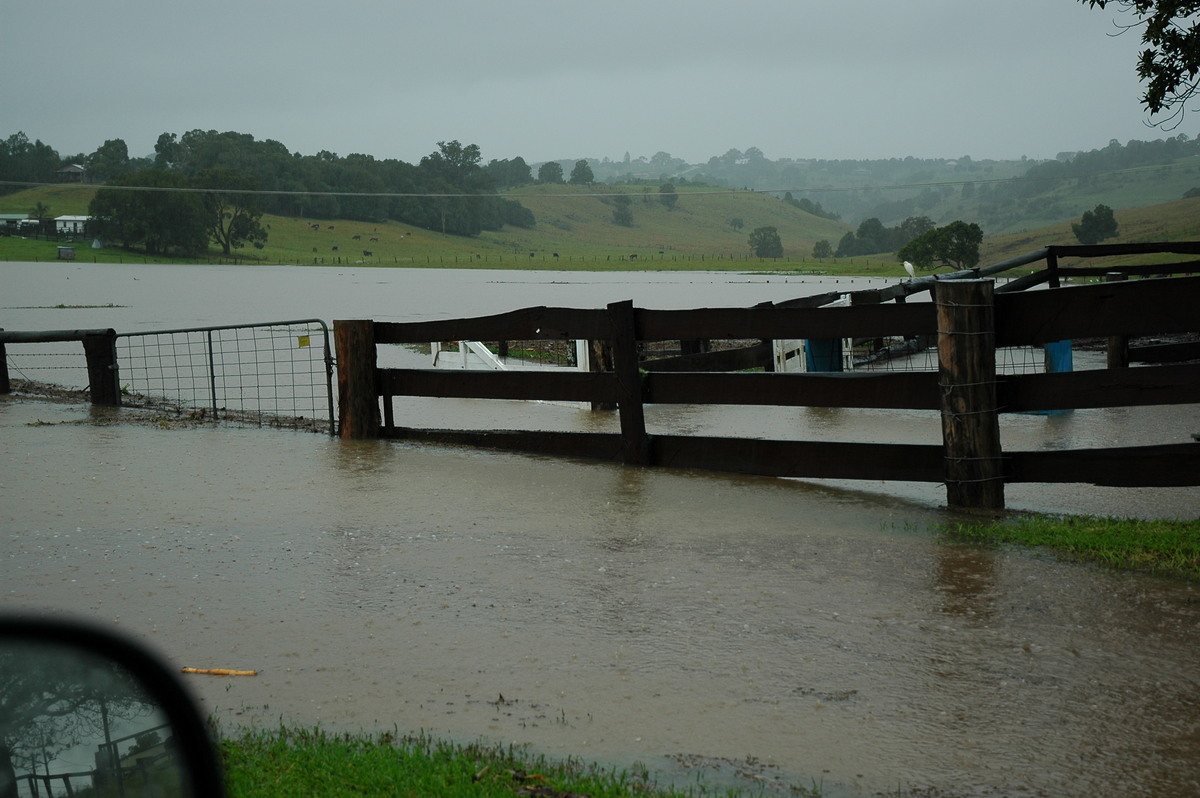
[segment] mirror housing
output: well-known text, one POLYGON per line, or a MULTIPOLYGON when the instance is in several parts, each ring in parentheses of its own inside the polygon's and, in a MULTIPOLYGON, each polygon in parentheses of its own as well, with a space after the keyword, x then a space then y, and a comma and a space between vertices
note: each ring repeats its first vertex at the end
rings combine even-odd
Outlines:
POLYGON ((27 782, 26 793, 70 794, 82 787, 116 783, 116 795, 158 794, 222 798, 226 793, 220 762, 208 728, 194 700, 163 661, 137 642, 91 623, 39 617, 0 615, 0 798, 20 795, 20 782, 27 782))

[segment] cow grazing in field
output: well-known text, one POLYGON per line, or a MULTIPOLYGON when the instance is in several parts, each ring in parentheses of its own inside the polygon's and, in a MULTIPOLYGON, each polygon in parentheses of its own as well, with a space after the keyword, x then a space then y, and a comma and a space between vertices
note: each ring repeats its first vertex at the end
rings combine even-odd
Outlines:
POLYGON ((313 246, 315 247, 312 247, 312 252, 314 252, 314 253, 318 251, 317 247, 313 246))
POLYGON ((370 240, 372 242, 377 242, 379 241, 378 237, 370 237, 369 241, 370 240))
POLYGON ((552 257, 556 259, 559 258, 559 253, 555 252, 552 255, 552 257))
POLYGON ((363 256, 367 257, 371 257, 373 254, 373 252, 369 250, 363 250, 362 252, 363 256))
POLYGON ((339 247, 338 245, 334 245, 331 249, 333 251, 339 251, 339 247))
POLYGON ((635 253, 634 253, 629 256, 630 260, 636 260, 639 256, 635 253))
POLYGON ((352 236, 353 241, 354 240, 358 240, 362 239, 360 234, 356 234, 352 236))

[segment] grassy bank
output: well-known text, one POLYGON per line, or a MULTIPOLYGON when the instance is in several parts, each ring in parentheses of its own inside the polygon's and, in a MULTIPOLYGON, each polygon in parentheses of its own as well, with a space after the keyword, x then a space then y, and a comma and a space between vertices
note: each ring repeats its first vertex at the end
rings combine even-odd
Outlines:
MULTIPOLYGON (((333 734, 317 730, 283 728, 271 731, 249 731, 223 740, 220 747, 232 798, 284 798, 319 795, 328 798, 344 796, 425 796, 486 798, 490 796, 509 798, 517 794, 553 798, 615 798, 634 794, 654 798, 751 795, 761 793, 712 788, 698 781, 685 789, 657 786, 644 768, 627 771, 603 768, 575 760, 555 761, 509 746, 459 745, 420 735, 402 737, 388 733, 376 736, 333 734)), ((800 798, 820 796, 818 788, 790 787, 787 793, 800 798)))
POLYGON ((1065 557, 1115 567, 1195 580, 1200 580, 1200 518, 1190 521, 1116 519, 1083 516, 1024 515, 993 524, 960 524, 944 528, 946 533, 955 538, 1000 543, 1008 543, 1045 548, 1065 557))

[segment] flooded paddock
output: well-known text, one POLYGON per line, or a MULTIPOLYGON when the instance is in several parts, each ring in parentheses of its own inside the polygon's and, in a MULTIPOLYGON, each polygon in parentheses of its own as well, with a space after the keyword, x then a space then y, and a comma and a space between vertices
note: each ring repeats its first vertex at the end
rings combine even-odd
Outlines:
MULTIPOLYGON (((935 526, 951 520, 941 486, 780 480, 673 471, 384 442, 344 442, 309 433, 173 422, 117 410, 0 396, 0 587, 4 607, 78 614, 111 622, 150 643, 178 665, 258 669, 256 678, 193 677, 189 683, 224 726, 322 723, 335 728, 425 730, 459 739, 527 743, 540 751, 650 769, 686 782, 692 773, 787 794, 786 784, 822 785, 828 795, 924 794, 941 796, 1184 795, 1200 791, 1200 600, 1195 585, 1062 562, 1039 552, 962 544, 942 538, 935 526)), ((74 294, 75 267, 58 267, 34 279, 0 263, 6 329, 127 327, 135 315, 141 328, 246 322, 245 296, 291 279, 331 298, 327 311, 292 300, 251 317, 383 317, 376 280, 394 280, 395 317, 418 317, 420 300, 403 289, 409 273, 366 270, 353 276, 253 269, 245 277, 215 266, 169 272, 122 267, 74 294), (231 307, 217 312, 203 303, 209 292, 229 295, 231 307), (52 303, 122 306, 54 311, 52 303), (188 300, 179 296, 181 279, 197 287, 188 300)), ((734 415, 676 406, 654 409, 651 427, 750 435, 791 425, 797 435, 927 437, 936 416, 779 408, 734 415)), ((1006 420, 1005 439, 1041 446, 1117 445, 1197 423, 1194 406, 1166 414, 1105 411, 1006 420)), ((1197 518, 1200 500, 1193 489, 1117 490, 1061 485, 1010 490, 1010 506, 1032 509, 1197 518)), ((502 425, 530 408, 519 403, 451 403, 411 410, 502 425)), ((451 316, 557 302, 526 287, 503 307, 428 306, 428 314, 451 316)), ((537 423, 568 427, 612 424, 612 419, 545 404, 537 423)), ((730 276, 702 276, 707 286, 679 304, 719 304, 730 276)), ((616 277, 655 284, 650 293, 681 292, 686 276, 616 277)), ((627 284, 590 291, 658 307, 627 284)), ((726 304, 781 298, 762 282, 726 304)))

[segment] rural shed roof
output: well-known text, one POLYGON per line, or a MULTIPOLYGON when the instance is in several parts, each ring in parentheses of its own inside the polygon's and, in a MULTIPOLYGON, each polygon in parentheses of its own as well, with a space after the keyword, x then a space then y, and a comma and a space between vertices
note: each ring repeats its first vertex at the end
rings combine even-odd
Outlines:
POLYGON ((0 221, 4 221, 25 220, 29 218, 29 214, 0 214, 0 221))

